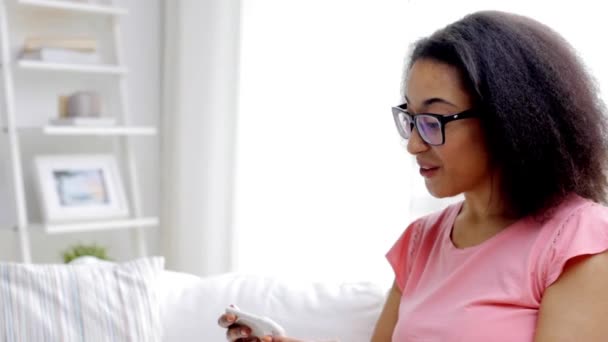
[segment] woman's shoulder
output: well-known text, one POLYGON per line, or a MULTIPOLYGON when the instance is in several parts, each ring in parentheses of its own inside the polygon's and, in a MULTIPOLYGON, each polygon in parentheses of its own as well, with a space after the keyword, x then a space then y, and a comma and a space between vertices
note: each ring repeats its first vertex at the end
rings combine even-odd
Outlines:
POLYGON ((558 206, 552 220, 550 225, 545 224, 543 228, 554 231, 554 236, 557 240, 561 236, 575 235, 579 238, 589 238, 587 239, 602 238, 608 236, 608 208, 604 205, 582 197, 574 195, 558 206))
POLYGON ((393 249, 399 249, 403 251, 408 250, 410 254, 414 254, 415 251, 420 244, 421 240, 428 239, 432 239, 447 227, 451 227, 456 216, 462 206, 462 202, 458 202, 450 205, 442 209, 423 216, 411 222, 407 228, 403 232, 393 247, 393 249))
POLYGON ((461 201, 448 205, 442 209, 423 216, 419 218, 412 223, 412 227, 416 227, 419 231, 426 232, 433 230, 445 228, 445 226, 451 226, 456 217, 462 208, 463 203, 464 202, 461 201))
POLYGON ((550 219, 543 223, 538 241, 543 250, 540 260, 543 278, 542 283, 545 289, 556 280, 563 270, 566 263, 573 258, 583 255, 594 255, 608 250, 608 208, 604 205, 573 194, 556 208, 550 219))
POLYGON ((557 205, 550 209, 540 215, 540 221, 543 222, 543 226, 547 226, 554 227, 558 226, 562 227, 572 225, 572 224, 576 225, 581 218, 589 221, 598 220, 600 221, 608 219, 608 208, 603 204, 598 203, 586 198, 573 194, 568 196, 557 205))
POLYGON ((386 255, 387 258, 394 270, 398 286, 403 291, 408 275, 409 277, 414 260, 417 259, 421 252, 430 248, 433 243, 440 240, 435 238, 446 227, 452 226, 453 220, 460 210, 462 202, 450 205, 443 209, 421 217, 410 224, 395 243, 386 255))

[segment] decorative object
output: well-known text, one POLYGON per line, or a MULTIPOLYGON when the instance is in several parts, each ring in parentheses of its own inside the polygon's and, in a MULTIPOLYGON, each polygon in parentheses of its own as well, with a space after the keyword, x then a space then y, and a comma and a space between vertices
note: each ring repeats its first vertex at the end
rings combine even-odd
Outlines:
POLYGON ((91 256, 97 258, 101 260, 111 260, 107 255, 106 248, 100 246, 96 244, 87 245, 83 244, 78 244, 70 247, 62 253, 62 255, 65 264, 69 263, 75 259, 84 256, 91 256))
POLYGON ((97 42, 94 38, 82 37, 29 37, 25 39, 22 51, 22 58, 32 60, 57 63, 97 64, 101 62, 100 56, 97 51, 97 42))
POLYGON ((63 49, 84 52, 95 52, 97 49, 97 42, 94 38, 88 37, 52 37, 27 37, 24 42, 23 51, 28 52, 36 51, 43 48, 63 49))
POLYGON ((46 223, 51 223, 116 218, 128 215, 128 208, 119 171, 114 156, 110 155, 56 155, 52 156, 36 156, 35 161, 42 213, 46 223))
POLYGON ((81 91, 68 95, 58 95, 58 118, 50 118, 50 125, 69 126, 113 126, 117 124, 117 120, 113 117, 101 116, 102 112, 101 98, 98 92, 92 91, 81 91))
POLYGON ((101 114, 101 102, 99 94, 97 92, 89 91, 80 91, 69 95, 67 99, 66 114, 67 117, 99 117, 101 114))

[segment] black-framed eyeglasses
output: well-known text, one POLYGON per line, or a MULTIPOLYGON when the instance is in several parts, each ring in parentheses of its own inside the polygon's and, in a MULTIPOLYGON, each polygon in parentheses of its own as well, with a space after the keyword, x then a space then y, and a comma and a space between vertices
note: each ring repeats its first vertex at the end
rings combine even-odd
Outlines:
POLYGON ((409 139, 415 126, 423 141, 430 145, 435 146, 443 145, 445 142, 445 124, 456 120, 479 117, 479 115, 473 108, 462 112, 450 115, 444 115, 428 113, 424 113, 413 115, 407 111, 407 102, 398 106, 392 108, 393 115, 398 131, 402 138, 409 139))

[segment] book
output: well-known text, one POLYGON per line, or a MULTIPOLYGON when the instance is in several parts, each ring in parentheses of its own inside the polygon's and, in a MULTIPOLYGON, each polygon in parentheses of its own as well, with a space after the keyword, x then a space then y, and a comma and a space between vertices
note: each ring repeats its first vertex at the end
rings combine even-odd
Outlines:
POLYGON ((83 52, 95 52, 97 49, 97 41, 92 38, 83 37, 79 38, 70 38, 48 37, 31 37, 25 39, 23 50, 25 52, 30 52, 39 50, 45 48, 68 49, 83 52))
POLYGON ((21 58, 32 60, 37 60, 49 62, 64 63, 93 64, 97 64, 100 63, 101 59, 98 53, 94 52, 86 52, 57 48, 39 48, 41 49, 24 52, 21 58))
POLYGON ((64 118, 55 118, 50 120, 50 125, 61 126, 69 126, 102 127, 113 126, 117 124, 116 119, 111 117, 66 117, 64 118))

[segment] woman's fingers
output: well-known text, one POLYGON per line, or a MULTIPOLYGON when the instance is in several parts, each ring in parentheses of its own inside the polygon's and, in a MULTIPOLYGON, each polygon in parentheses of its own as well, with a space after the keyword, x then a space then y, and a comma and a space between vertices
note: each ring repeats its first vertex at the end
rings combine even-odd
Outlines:
POLYGON ((236 321, 236 316, 233 314, 224 314, 218 319, 218 323, 221 327, 226 328, 227 328, 231 325, 236 321))
POLYGON ((218 320, 218 325, 224 328, 227 328, 226 335, 228 341, 235 342, 257 342, 261 341, 258 338, 250 336, 252 330, 248 327, 243 325, 235 324, 237 317, 233 314, 222 314, 218 320))
POLYGON ((229 327, 226 333, 228 341, 235 342, 240 342, 259 341, 259 339, 250 336, 251 330, 248 326, 238 325, 234 325, 229 327))

